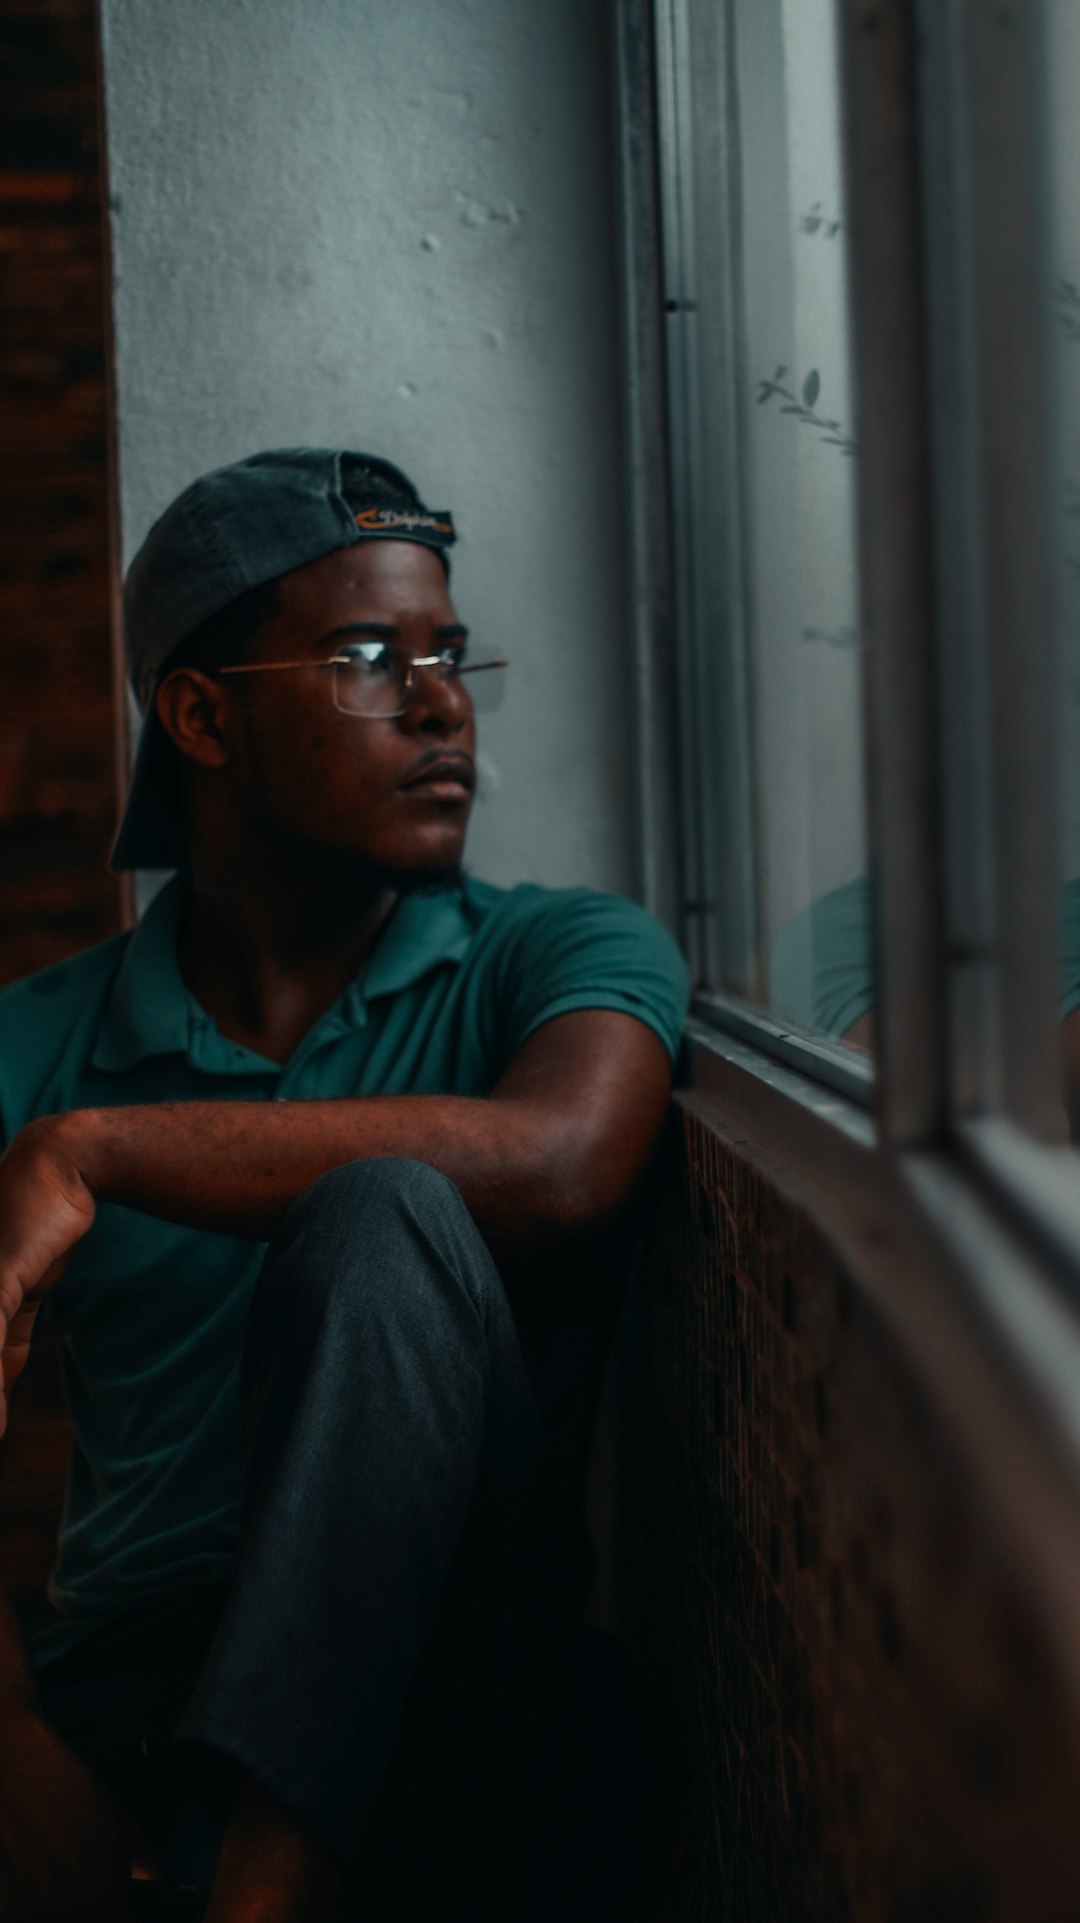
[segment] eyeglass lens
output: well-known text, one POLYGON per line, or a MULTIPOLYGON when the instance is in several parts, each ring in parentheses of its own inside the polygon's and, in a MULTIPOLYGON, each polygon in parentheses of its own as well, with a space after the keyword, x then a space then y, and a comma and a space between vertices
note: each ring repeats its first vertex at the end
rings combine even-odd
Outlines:
POLYGON ((475 711, 490 712, 500 704, 505 681, 505 663, 494 657, 464 658, 461 646, 441 650, 438 665, 416 671, 411 654, 384 641, 350 643, 334 666, 334 698, 337 708, 346 713, 389 718, 404 712, 413 696, 421 674, 430 672, 465 688, 475 711))

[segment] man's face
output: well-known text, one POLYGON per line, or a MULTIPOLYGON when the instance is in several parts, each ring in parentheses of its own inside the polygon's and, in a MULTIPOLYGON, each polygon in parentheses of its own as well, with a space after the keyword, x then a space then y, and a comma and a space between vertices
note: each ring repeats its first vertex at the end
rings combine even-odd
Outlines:
POLYGON ((235 797, 250 821, 313 853, 356 858, 369 867, 403 876, 453 871, 461 858, 474 785, 475 728, 467 684, 420 669, 405 713, 390 719, 340 713, 334 702, 334 673, 316 668, 350 642, 384 638, 416 657, 430 656, 464 638, 438 555, 415 543, 378 540, 330 554, 281 578, 279 611, 260 631, 247 650, 252 661, 312 661, 312 671, 227 676, 228 733, 235 797), (451 764, 437 786, 414 785, 437 763, 451 764))

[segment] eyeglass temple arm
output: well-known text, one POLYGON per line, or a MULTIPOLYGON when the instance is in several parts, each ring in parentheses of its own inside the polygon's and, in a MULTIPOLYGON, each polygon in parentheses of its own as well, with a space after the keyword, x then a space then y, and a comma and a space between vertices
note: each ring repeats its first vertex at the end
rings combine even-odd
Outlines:
POLYGON ((212 671, 216 675, 226 675, 273 671, 290 670, 314 667, 327 667, 343 664, 344 657, 334 657, 327 661, 320 662, 312 661, 296 661, 232 665, 224 666, 212 671))

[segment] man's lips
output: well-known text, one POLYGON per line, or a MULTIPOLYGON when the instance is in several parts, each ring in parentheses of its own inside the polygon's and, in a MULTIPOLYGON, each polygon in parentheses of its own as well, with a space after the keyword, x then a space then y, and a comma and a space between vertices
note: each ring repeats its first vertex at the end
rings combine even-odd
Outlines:
POLYGON ((475 770, 472 761, 463 756, 440 757, 421 766, 410 779, 400 785, 403 791, 421 793, 434 799, 459 800, 473 793, 475 785, 475 770))

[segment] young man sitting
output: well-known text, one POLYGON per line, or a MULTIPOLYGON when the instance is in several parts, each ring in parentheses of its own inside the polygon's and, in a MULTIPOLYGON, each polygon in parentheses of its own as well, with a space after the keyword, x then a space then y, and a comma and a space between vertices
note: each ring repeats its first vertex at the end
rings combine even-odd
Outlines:
MULTIPOLYGON (((305 448, 266 453, 206 475, 180 496, 149 533, 125 583, 126 645, 146 720, 114 867, 178 869, 134 930, 0 995, 0 1325, 6 1387, 20 1373, 41 1302, 56 1319, 74 1450, 47 1627, 26 1655, 9 1610, 0 1619, 0 1916, 123 1917, 133 1856, 168 1874, 178 1819, 207 1861, 210 1923, 366 1916, 364 1877, 382 1850, 382 1901, 428 1852, 432 1889, 444 1887, 460 1825, 437 1819, 482 1798, 440 1916, 532 1915, 514 1865, 544 1784, 499 1782, 558 1682, 586 1582, 576 1515, 595 1386, 619 1293, 608 1233, 622 1222, 664 1116, 687 996, 684 964, 666 934, 632 902, 582 889, 496 888, 463 876, 461 862, 475 779, 475 702, 505 671, 471 649, 449 593, 450 515, 428 511, 399 469, 370 456, 305 448)), ((577 1915, 568 1889, 546 1913, 577 1915)))

